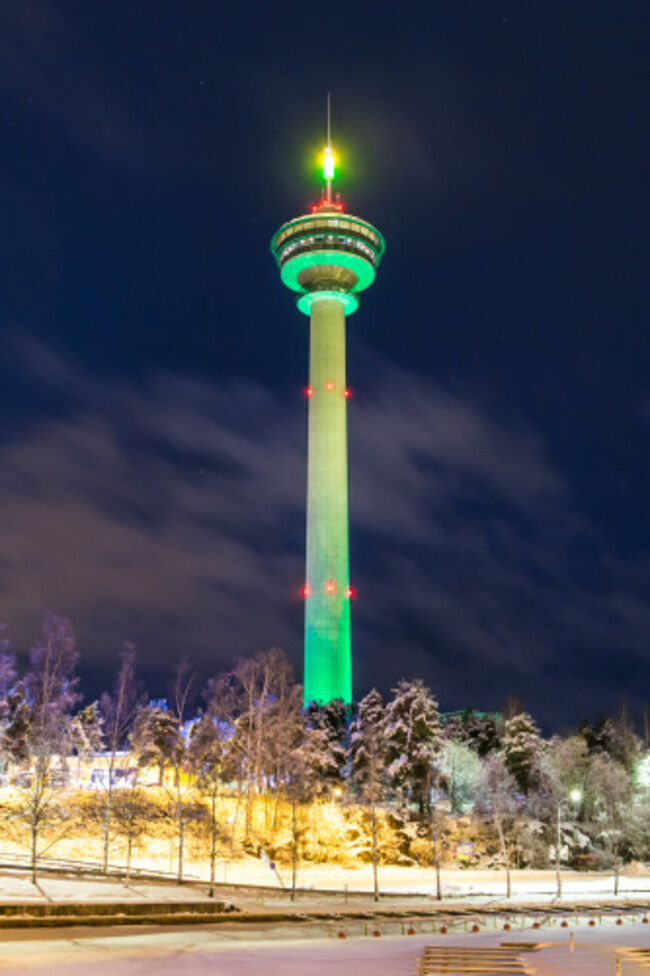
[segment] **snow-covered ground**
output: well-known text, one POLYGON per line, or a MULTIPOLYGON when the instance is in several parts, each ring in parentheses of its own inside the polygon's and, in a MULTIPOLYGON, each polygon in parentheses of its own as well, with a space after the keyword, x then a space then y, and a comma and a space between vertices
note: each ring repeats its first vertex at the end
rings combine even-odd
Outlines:
MULTIPOLYGON (((195 899, 206 890, 192 885, 146 884, 136 881, 128 886, 116 881, 70 880, 43 874, 36 889, 25 875, 0 874, 0 902, 53 900, 100 901, 195 899)), ((339 892, 338 901, 345 900, 345 890, 357 900, 361 893, 372 893, 372 876, 370 868, 346 869, 329 866, 312 866, 300 870, 298 882, 302 889, 297 898, 313 907, 320 898, 316 891, 339 892)), ((478 903, 505 899, 505 878, 503 872, 484 870, 451 870, 442 872, 442 896, 455 902, 467 900, 478 903)), ((216 895, 230 901, 237 901, 236 884, 268 885, 272 890, 247 895, 247 901, 277 905, 287 900, 277 875, 260 862, 250 860, 221 868, 217 881, 228 886, 216 895)), ((435 897, 435 875, 432 870, 408 867, 387 867, 380 870, 380 889, 384 896, 404 896, 421 895, 428 899, 435 897)), ((591 874, 562 871, 563 900, 613 899, 615 891, 611 874, 591 874)), ((554 901, 556 897, 556 879, 553 871, 518 871, 512 873, 512 903, 523 901, 554 901)), ((639 871, 621 876, 619 886, 620 898, 650 898, 650 870, 639 871)), ((290 879, 281 874, 281 880, 287 885, 290 879)))

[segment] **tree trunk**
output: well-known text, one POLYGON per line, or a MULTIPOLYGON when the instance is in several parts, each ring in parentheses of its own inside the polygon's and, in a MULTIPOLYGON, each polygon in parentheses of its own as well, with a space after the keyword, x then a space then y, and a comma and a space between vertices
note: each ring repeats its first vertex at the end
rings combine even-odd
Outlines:
POLYGON ((499 811, 495 808, 494 817, 500 843, 501 854, 504 861, 506 873, 506 894, 507 898, 511 898, 511 879, 510 862, 503 831, 503 827, 499 811))
POLYGON ((33 819, 31 826, 31 848, 30 852, 31 874, 31 881, 34 886, 37 882, 37 851, 38 829, 35 819, 33 819))
POLYGON ((108 869, 109 848, 110 838, 110 824, 112 808, 112 800, 113 786, 112 781, 113 775, 112 767, 109 767, 109 780, 104 812, 103 837, 103 873, 107 875, 108 869))
POLYGON ((44 773, 38 760, 35 767, 31 799, 30 824, 30 853, 31 881, 35 886, 37 882, 37 854, 39 829, 42 811, 43 785, 44 773))
POLYGON ((374 898, 375 902, 379 901, 378 868, 377 832, 376 813, 375 802, 373 798, 371 809, 372 847, 373 884, 374 898))
POLYGON ((183 878, 183 865, 184 843, 184 823, 182 801, 179 800, 177 806, 178 828, 178 838, 179 842, 178 857, 177 880, 179 884, 182 884, 183 878))
POLYGON ((292 799, 292 872, 291 901, 295 901, 297 873, 298 849, 298 837, 297 820, 296 801, 292 799))
POLYGON ((439 841, 439 828, 437 810, 434 805, 431 812, 432 841, 434 865, 436 876, 436 900, 442 900, 441 875, 439 841))
POLYGON ((562 886, 560 861, 561 843, 561 819, 560 810, 559 806, 557 810, 556 827, 556 855, 555 859, 556 875, 556 890, 558 899, 562 898, 562 886))
POLYGON ((209 891, 210 897, 214 896, 215 873, 216 861, 216 842, 217 838, 216 821, 216 790, 213 790, 211 798, 211 835, 210 858, 210 886, 209 891))
POLYGON ((126 875, 126 879, 127 885, 130 881, 132 856, 133 837, 129 834, 127 841, 127 852, 126 875))

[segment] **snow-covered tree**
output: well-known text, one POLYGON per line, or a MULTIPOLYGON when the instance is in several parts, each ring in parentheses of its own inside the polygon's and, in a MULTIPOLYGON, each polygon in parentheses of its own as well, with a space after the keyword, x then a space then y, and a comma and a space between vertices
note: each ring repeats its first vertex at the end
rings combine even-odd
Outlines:
POLYGON ((217 852, 219 843, 225 837, 225 832, 217 817, 217 802, 223 787, 223 782, 235 776, 236 766, 232 748, 233 730, 232 698, 228 691, 227 682, 213 680, 208 686, 206 710, 192 727, 190 739, 190 753, 199 791, 207 802, 208 815, 210 881, 210 894, 214 891, 217 852))
MULTIPOLYGON (((8 762, 10 750, 7 735, 11 722, 11 706, 10 699, 16 678, 15 659, 11 651, 11 645, 9 639, 4 638, 0 640, 0 772, 4 772, 8 762)), ((0 634, 4 629, 4 625, 0 625, 0 634)))
POLYGON ((348 707, 340 700, 334 700, 324 705, 319 706, 311 702, 307 709, 307 726, 322 733, 322 746, 319 763, 319 779, 323 790, 340 788, 347 763, 348 729, 348 707))
POLYGON ((322 790, 320 775, 323 759, 328 754, 326 734, 321 728, 316 728, 308 722, 302 708, 302 688, 295 684, 288 688, 282 698, 275 703, 271 715, 272 727, 270 759, 275 773, 276 788, 288 803, 291 811, 291 861, 292 869, 291 900, 295 899, 297 873, 304 830, 302 813, 304 805, 310 803, 322 790))
POLYGON ((587 722, 583 722, 579 728, 580 734, 585 738, 590 754, 603 753, 608 755, 631 773, 642 752, 642 740, 635 734, 630 722, 626 709, 622 707, 616 718, 601 716, 591 725, 587 722))
POLYGON ((501 862, 506 872, 506 889, 507 897, 511 896, 511 866, 510 835, 517 811, 516 793, 517 783, 500 755, 495 754, 490 756, 484 761, 477 799, 477 812, 487 814, 491 820, 498 837, 501 862))
POLYGON ((75 669, 78 657, 73 630, 69 621, 49 611, 44 618, 40 635, 30 651, 29 661, 30 665, 22 688, 17 690, 18 700, 14 714, 21 717, 25 760, 31 774, 31 785, 20 808, 16 813, 17 819, 27 830, 29 839, 32 883, 36 884, 39 843, 44 831, 51 827, 56 819, 56 810, 51 791, 52 769, 55 759, 62 763, 72 748, 71 723, 71 710, 79 699, 75 669))
POLYGON ((378 869, 377 819, 377 804, 382 798, 386 772, 386 746, 384 737, 385 709, 382 697, 376 689, 372 689, 359 703, 356 718, 350 727, 350 760, 352 781, 358 786, 363 800, 369 807, 371 819, 372 855, 374 894, 374 901, 379 900, 378 869))
POLYGON ((183 750, 183 745, 179 720, 169 709, 166 700, 150 701, 138 709, 129 739, 133 751, 141 768, 154 765, 158 767, 159 777, 158 783, 162 787, 165 776, 165 769, 177 763, 183 750))
POLYGON ((503 755, 506 767, 516 781, 522 793, 526 794, 534 787, 540 766, 545 746, 539 729, 532 718, 528 713, 521 711, 506 720, 503 739, 503 755))
POLYGON ((614 893, 618 895, 620 863, 626 836, 626 824, 632 808, 632 781, 625 768, 606 753, 596 753, 590 760, 587 780, 586 807, 592 830, 596 838, 610 857, 614 872, 614 893))
POLYGON ((138 689, 135 668, 135 649, 132 644, 125 644, 119 669, 112 694, 107 692, 102 695, 99 704, 107 750, 107 778, 104 795, 103 840, 103 871, 107 872, 111 835, 111 820, 113 800, 115 788, 115 775, 118 752, 126 745, 129 732, 135 720, 138 689))
POLYGON ((445 739, 441 746, 438 763, 441 775, 450 803, 452 813, 467 813, 473 806, 482 774, 482 763, 476 752, 466 743, 445 739))
POLYGON ((78 757, 89 758, 96 752, 102 750, 104 745, 104 720, 98 701, 94 701, 76 713, 71 720, 71 742, 74 752, 78 757))
POLYGON ((387 754, 387 774, 395 789, 400 793, 403 805, 409 800, 418 804, 421 813, 430 805, 431 775, 433 762, 441 742, 438 706, 431 692, 419 678, 412 681, 403 680, 392 690, 393 698, 387 703, 384 730, 387 754))
POLYGON ((467 708, 460 712, 445 716, 444 723, 445 738, 450 741, 455 741, 467 744, 482 758, 501 749, 502 745, 504 723, 502 717, 495 713, 479 712, 471 708, 467 708))
POLYGON ((268 781, 266 770, 273 764, 268 755, 268 750, 272 743, 271 723, 277 722, 277 709, 274 705, 292 695, 295 684, 290 663, 282 650, 272 648, 257 654, 252 658, 239 660, 228 678, 236 718, 234 723, 233 752, 238 758, 240 788, 245 790, 246 834, 251 832, 253 805, 256 794, 262 791, 268 781))

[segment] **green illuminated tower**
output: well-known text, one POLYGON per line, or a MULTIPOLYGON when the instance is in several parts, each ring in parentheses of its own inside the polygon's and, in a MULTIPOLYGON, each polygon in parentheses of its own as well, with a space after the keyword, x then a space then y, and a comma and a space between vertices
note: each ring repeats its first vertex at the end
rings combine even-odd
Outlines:
POLYGON ((385 247, 382 235, 368 222, 344 213, 340 200, 333 201, 334 158, 328 136, 323 168, 326 191, 320 203, 309 214, 298 217, 281 226, 270 244, 284 284, 296 293, 298 309, 310 318, 310 356, 308 396, 308 460, 305 604, 304 671, 304 701, 322 704, 335 699, 352 702, 350 619, 351 588, 349 574, 347 452, 347 409, 345 320, 358 306, 358 293, 371 284, 385 247))

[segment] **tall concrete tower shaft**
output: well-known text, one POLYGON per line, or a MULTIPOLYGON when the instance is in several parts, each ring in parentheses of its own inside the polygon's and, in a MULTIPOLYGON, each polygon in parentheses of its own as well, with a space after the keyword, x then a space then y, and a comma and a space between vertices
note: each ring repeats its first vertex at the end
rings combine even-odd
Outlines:
POLYGON ((342 213, 342 205, 332 203, 329 184, 327 198, 308 215, 299 217, 282 226, 270 243, 284 284, 298 294, 297 307, 310 318, 307 520, 305 596, 304 701, 322 704, 338 698, 349 704, 352 699, 352 673, 351 658, 348 505, 347 407, 345 329, 346 317, 358 308, 357 294, 372 283, 385 246, 381 233, 365 221, 342 213))

